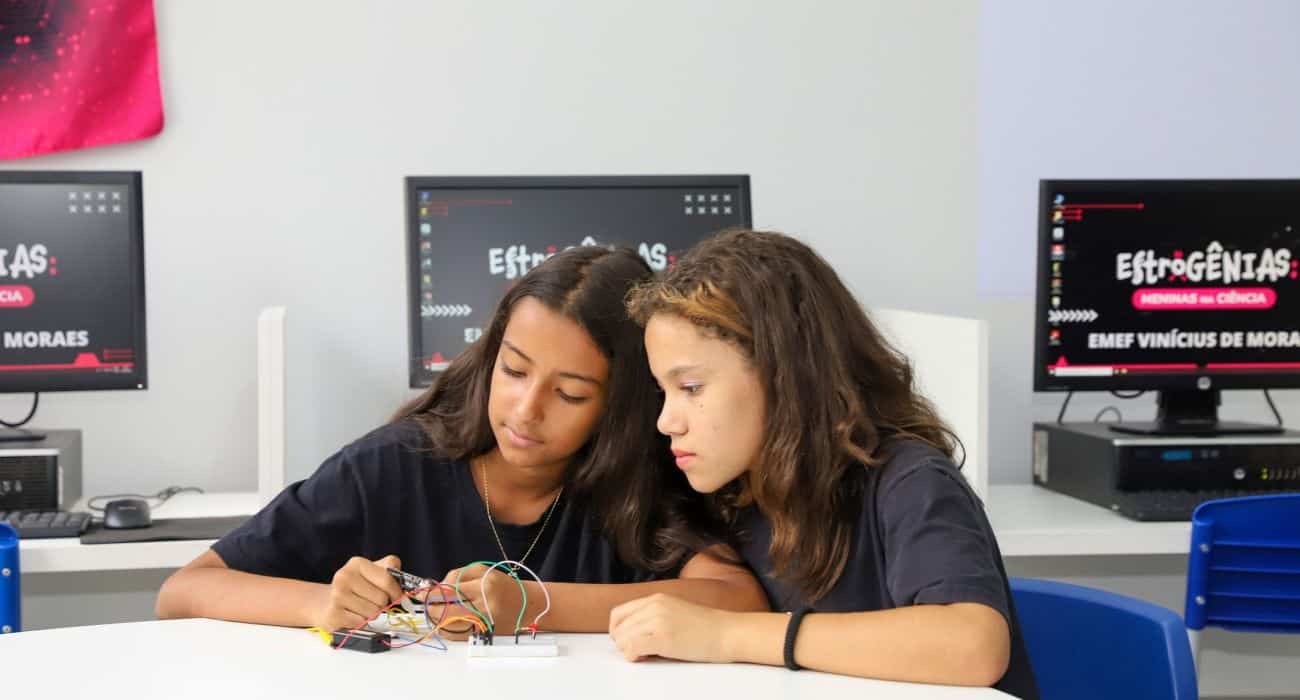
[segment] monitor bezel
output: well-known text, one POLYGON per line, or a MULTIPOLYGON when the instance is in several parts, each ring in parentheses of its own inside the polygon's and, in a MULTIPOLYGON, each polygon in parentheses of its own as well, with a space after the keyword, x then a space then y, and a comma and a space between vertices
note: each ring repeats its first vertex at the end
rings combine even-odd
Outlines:
POLYGON ((1086 188, 1104 192, 1110 190, 1121 192, 1137 189, 1178 192, 1269 191, 1293 191, 1300 195, 1300 179, 1040 179, 1037 212, 1037 254, 1035 283, 1034 349, 1033 390, 1038 392, 1209 389, 1263 389, 1300 387, 1300 373, 1270 373, 1244 374, 1207 371, 1178 375, 1152 376, 1058 377, 1047 372, 1048 332, 1051 327, 1047 320, 1050 266, 1048 256, 1052 226, 1047 216, 1054 192, 1061 189, 1086 188))
POLYGON ((0 375, 0 394, 141 390, 148 389, 148 362, 145 265, 143 234, 142 171, 28 171, 0 170, 0 185, 28 184, 110 185, 127 187, 128 219, 131 259, 137 262, 137 268, 131 276, 135 288, 134 311, 138 320, 132 340, 136 366, 134 373, 127 375, 95 375, 96 386, 80 383, 85 374, 71 373, 64 376, 52 375, 0 375))

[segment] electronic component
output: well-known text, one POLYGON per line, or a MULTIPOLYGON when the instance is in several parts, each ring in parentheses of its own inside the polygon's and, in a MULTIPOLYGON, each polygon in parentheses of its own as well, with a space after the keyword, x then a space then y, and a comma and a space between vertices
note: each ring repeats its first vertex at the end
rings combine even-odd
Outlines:
MULTIPOLYGON (((419 589, 434 586, 435 582, 395 568, 389 567, 385 570, 397 583, 403 592, 409 594, 419 589)), ((405 598, 399 606, 400 610, 407 612, 419 612, 423 610, 424 605, 422 601, 414 598, 405 598)))
POLYGON ((554 657, 559 655, 559 647, 554 635, 540 635, 535 637, 528 635, 494 635, 490 633, 476 634, 468 640, 467 655, 471 658, 514 658, 537 657, 554 657))
MULTIPOLYGON (((0 511, 42 511, 55 512, 68 509, 81 497, 82 483, 82 436, 80 430, 43 430, 43 439, 17 440, 0 427, 0 511)), ((78 532, 55 536, 78 536, 78 532)), ((25 540, 32 535, 22 534, 25 540)), ((0 250, 6 246, 0 242, 0 250)))
POLYGON ((388 567, 387 571, 392 578, 396 581, 403 592, 409 593, 417 589, 434 585, 434 582, 394 568, 388 567))
POLYGON ((341 648, 373 653, 385 652, 391 650, 391 634, 362 629, 349 632, 349 630, 334 630, 332 637, 332 647, 341 648))

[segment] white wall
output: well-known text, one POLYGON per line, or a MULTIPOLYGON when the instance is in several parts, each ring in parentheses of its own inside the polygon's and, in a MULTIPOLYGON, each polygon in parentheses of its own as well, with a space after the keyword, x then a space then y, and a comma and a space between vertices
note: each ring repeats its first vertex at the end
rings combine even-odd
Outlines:
MULTIPOLYGON (((1300 177, 1300 137, 1294 116, 1300 111, 1300 49, 1293 36, 1300 23, 1300 3, 1255 0, 1250 2, 1092 0, 1086 3, 1028 0, 987 0, 982 4, 979 81, 980 205, 978 289, 982 297, 980 314, 991 323, 990 412, 991 477, 994 482, 1029 482, 1029 426, 1033 420, 1054 420, 1064 394, 1032 394, 1031 381, 1035 229, 1038 178, 1168 178, 1300 177)), ((1300 687, 1300 637, 1276 635, 1238 635, 1210 629, 1203 637, 1202 693, 1213 695, 1294 695, 1300 687)), ((1011 573, 1069 580, 1144 598, 1182 613, 1187 557, 1085 557, 1011 560, 1011 573)), ((1070 403, 1069 418, 1091 421, 1102 405, 1117 404, 1129 421, 1154 416, 1152 397, 1123 402, 1105 394, 1078 394, 1070 403)), ((1259 392, 1227 392, 1220 413, 1227 418, 1267 422, 1273 419, 1259 392)), ((1273 392, 1290 426, 1300 423, 1300 391, 1273 392)))
MULTIPOLYGON (((147 392, 46 395, 34 425, 85 430, 87 491, 157 490, 172 483, 228 490, 255 488, 255 315, 261 306, 284 303, 289 310, 288 477, 303 478, 329 453, 387 418, 407 395, 402 176, 414 174, 600 174, 741 172, 752 174, 755 224, 799 233, 829 256, 871 303, 922 309, 968 308, 975 243, 972 224, 975 201, 975 5, 833 2, 755 6, 748 2, 623 2, 501 3, 416 1, 376 3, 167 0, 156 4, 167 128, 154 140, 5 164, 9 167, 144 170, 150 385, 147 392), (949 284, 937 285, 919 267, 923 259, 928 270, 957 270, 949 284)), ((0 416, 22 416, 27 398, 4 397, 0 416)))

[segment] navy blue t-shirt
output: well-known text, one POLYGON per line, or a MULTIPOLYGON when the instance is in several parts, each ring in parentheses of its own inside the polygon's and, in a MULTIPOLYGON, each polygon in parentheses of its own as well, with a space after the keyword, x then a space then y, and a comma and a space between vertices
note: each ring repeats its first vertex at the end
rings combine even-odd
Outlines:
MULTIPOLYGON (((479 560, 498 561, 504 559, 491 528, 468 461, 439 460, 429 451, 430 442, 423 430, 409 421, 381 427, 329 457, 310 478, 290 485, 260 512, 212 546, 229 568, 257 574, 325 583, 354 555, 373 560, 393 553, 401 559, 403 571, 439 580, 450 570, 479 560)), ((540 538, 524 563, 546 581, 584 583, 628 583, 648 578, 620 560, 612 544, 593 528, 586 509, 564 493, 544 529, 545 512, 536 522, 526 525, 494 524, 510 559, 520 559, 540 532, 540 538)))
POLYGON ((995 609, 1007 619, 1011 633, 1011 654, 1007 671, 995 688, 1027 700, 1040 697, 1014 606, 998 546, 979 500, 951 461, 935 448, 919 441, 902 441, 892 445, 890 458, 879 468, 866 468, 856 476, 862 503, 853 529, 848 562, 833 588, 818 601, 805 601, 795 586, 775 578, 768 552, 771 541, 771 522, 753 506, 741 511, 736 526, 741 556, 757 574, 774 610, 792 610, 808 605, 819 612, 853 612, 889 609, 920 604, 980 603, 995 609))

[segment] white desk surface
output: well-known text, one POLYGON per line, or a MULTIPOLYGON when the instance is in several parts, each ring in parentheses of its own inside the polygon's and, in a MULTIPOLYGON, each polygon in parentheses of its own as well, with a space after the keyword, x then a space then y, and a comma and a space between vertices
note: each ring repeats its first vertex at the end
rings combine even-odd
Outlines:
MULTIPOLYGON (((1098 506, 1039 487, 1026 485, 992 485, 986 507, 1004 557, 1114 555, 1185 554, 1189 547, 1190 524, 1185 522, 1167 523, 1145 523, 1134 521, 1098 506)), ((210 547, 213 540, 84 545, 74 538, 23 541, 20 550, 23 573, 179 568, 210 547)), ((246 515, 256 512, 260 503, 256 493, 194 494, 180 494, 153 511, 156 518, 246 515)), ((84 502, 78 502, 73 510, 84 510, 84 502)))
MULTIPOLYGON (((129 570, 179 568, 209 548, 215 540, 201 540, 82 545, 77 538, 23 540, 20 545, 20 568, 23 573, 129 570)), ((257 493, 240 493, 178 494, 152 511, 152 517, 162 519, 175 518, 250 515, 260 509, 261 502, 257 493)), ((84 499, 77 502, 70 510, 87 511, 84 499)))
POLYGON ((746 699, 858 697, 941 700, 1011 697, 996 690, 885 682, 764 666, 692 664, 661 660, 633 663, 624 660, 606 634, 560 635, 561 656, 543 659, 467 659, 465 643, 450 643, 448 652, 417 646, 376 654, 331 649, 316 636, 303 630, 204 620, 170 620, 55 629, 0 636, 0 656, 6 669, 22 672, 6 673, 5 695, 15 697, 52 692, 64 697, 200 698, 284 700, 288 698, 405 697, 493 698, 498 696, 598 698, 737 697, 746 699))
POLYGON ((1190 522, 1141 522, 1132 520, 1097 505, 1030 484, 1018 485, 992 485, 986 504, 986 510, 1004 557, 1108 555, 1187 554, 1190 544, 1190 522))

